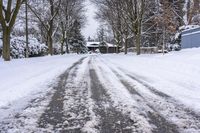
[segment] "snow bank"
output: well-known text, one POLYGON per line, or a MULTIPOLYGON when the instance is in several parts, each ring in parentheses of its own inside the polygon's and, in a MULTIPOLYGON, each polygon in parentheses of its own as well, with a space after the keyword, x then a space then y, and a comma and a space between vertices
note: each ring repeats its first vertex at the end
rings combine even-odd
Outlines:
POLYGON ((0 107, 4 106, 26 96, 28 96, 37 93, 41 91, 45 91, 48 87, 55 79, 75 62, 85 55, 65 55, 63 56, 53 56, 41 57, 29 59, 23 59, 13 60, 10 62, 4 62, 1 58, 0 61, 0 107))
POLYGON ((107 59, 115 65, 122 69, 127 70, 128 73, 140 79, 161 91, 171 96, 180 101, 186 105, 199 111, 200 109, 200 72, 200 48, 196 48, 198 49, 193 49, 183 50, 179 52, 173 52, 169 54, 163 55, 158 54, 154 55, 140 55, 142 56, 128 55, 127 56, 114 54, 112 55, 103 55, 103 58, 107 59))

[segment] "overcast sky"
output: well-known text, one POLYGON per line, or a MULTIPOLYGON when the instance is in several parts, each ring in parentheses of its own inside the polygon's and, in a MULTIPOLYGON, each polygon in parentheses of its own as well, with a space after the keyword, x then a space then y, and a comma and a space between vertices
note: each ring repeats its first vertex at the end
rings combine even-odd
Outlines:
POLYGON ((95 6, 88 0, 86 2, 87 13, 86 11, 87 21, 88 19, 88 21, 85 27, 82 32, 83 32, 83 35, 85 36, 86 40, 89 36, 93 38, 96 34, 96 31, 99 25, 99 23, 94 19, 96 10, 95 6))

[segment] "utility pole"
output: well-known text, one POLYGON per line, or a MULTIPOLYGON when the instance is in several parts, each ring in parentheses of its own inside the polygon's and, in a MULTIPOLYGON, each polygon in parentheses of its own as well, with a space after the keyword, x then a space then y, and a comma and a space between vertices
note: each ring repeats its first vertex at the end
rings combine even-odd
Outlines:
POLYGON ((30 57, 29 56, 29 47, 28 44, 29 46, 28 33, 28 4, 27 6, 28 2, 27 1, 29 0, 25 0, 25 12, 26 26, 26 58, 30 57))

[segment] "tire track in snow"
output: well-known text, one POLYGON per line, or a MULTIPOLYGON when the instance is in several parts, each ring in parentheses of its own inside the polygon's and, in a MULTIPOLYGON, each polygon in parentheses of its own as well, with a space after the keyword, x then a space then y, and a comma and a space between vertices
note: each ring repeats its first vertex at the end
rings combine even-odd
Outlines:
POLYGON ((142 94, 141 94, 128 82, 124 79, 123 78, 118 72, 111 68, 107 65, 105 63, 102 59, 101 61, 105 64, 104 65, 108 66, 108 67, 115 75, 119 80, 124 87, 133 95, 133 99, 135 99, 139 104, 141 108, 142 109, 138 109, 138 111, 142 110, 146 113, 143 114, 149 122, 150 124, 154 125, 152 131, 154 133, 178 133, 178 130, 176 125, 166 120, 159 112, 155 110, 153 106, 149 105, 148 101, 146 101, 142 94))
POLYGON ((161 97, 165 98, 168 102, 172 102, 173 104, 177 103, 178 106, 182 108, 182 110, 183 110, 189 114, 196 118, 200 121, 200 114, 199 114, 192 110, 186 107, 182 104, 181 104, 176 100, 170 96, 160 91, 159 91, 155 88, 149 85, 141 80, 137 78, 132 75, 128 74, 125 74, 128 76, 139 83, 140 83, 148 89, 153 93, 158 96, 161 97))
POLYGON ((124 85, 137 101, 143 105, 147 107, 144 107, 147 115, 146 117, 149 117, 146 119, 149 119, 149 122, 155 126, 157 127, 153 128, 152 132, 155 133, 178 133, 178 129, 176 125, 168 121, 157 111, 156 110, 153 106, 149 105, 148 101, 146 101, 144 97, 133 87, 132 86, 132 85, 125 80, 123 78, 120 74, 113 70, 112 70, 120 80, 123 85, 124 85))
POLYGON ((92 126, 87 123, 92 122, 96 122, 94 121, 93 120, 93 115, 90 109, 92 105, 90 100, 89 93, 89 85, 87 75, 89 73, 87 68, 88 62, 88 58, 84 60, 84 62, 78 67, 77 67, 75 71, 70 74, 66 84, 65 86, 66 90, 65 88, 64 113, 65 120, 64 122, 65 126, 62 131, 63 132, 75 133, 86 132, 87 130, 91 130, 89 131, 94 132, 94 130, 92 126))
MULTIPOLYGON (((125 73, 127 72, 123 73, 125 74, 129 77, 141 84, 148 89, 154 94, 164 99, 168 102, 172 104, 176 104, 174 105, 180 108, 179 110, 184 110, 187 114, 192 116, 200 121, 200 114, 197 113, 191 109, 184 106, 183 104, 179 103, 180 102, 176 100, 172 97, 162 92, 155 88, 156 87, 151 86, 138 78, 137 78, 134 76, 127 73, 129 72, 125 73)), ((125 71, 127 71, 121 68, 118 68, 125 71)))
POLYGON ((59 132, 57 131, 61 132, 65 129, 64 128, 68 126, 68 123, 65 123, 64 106, 65 94, 66 86, 68 78, 72 75, 72 77, 76 76, 76 74, 79 64, 80 66, 85 58, 82 58, 77 62, 72 65, 65 73, 60 76, 60 79, 57 86, 53 88, 56 90, 52 97, 52 98, 44 113, 41 116, 38 122, 39 128, 44 129, 49 129, 59 132))
POLYGON ((166 112, 165 108, 166 109, 168 110, 166 117, 173 119, 177 119, 174 121, 177 121, 177 124, 180 128, 181 132, 191 133, 199 133, 200 131, 200 114, 198 114, 192 110, 186 107, 182 104, 175 100, 175 99, 164 93, 159 91, 153 87, 149 85, 138 79, 136 80, 137 79, 133 76, 128 74, 126 75, 141 84, 148 89, 154 94, 163 100, 155 99, 157 100, 151 100, 154 102, 150 103, 156 107, 156 108, 162 112, 166 112), (164 106, 164 108, 161 107, 164 106))
POLYGON ((19 101, 20 103, 15 103, 12 105, 17 107, 11 108, 13 107, 5 109, 3 113, 9 114, 7 118, 6 116, 0 123, 0 133, 5 133, 10 132, 14 133, 23 132, 41 132, 41 130, 39 129, 37 129, 37 121, 40 116, 43 112, 50 101, 50 99, 52 96, 55 90, 51 89, 47 91, 49 92, 41 92, 36 94, 35 98, 31 100, 23 99, 22 100, 23 102, 21 103, 21 100, 19 101), (25 103, 25 107, 24 105, 20 105, 25 103))
POLYGON ((115 85, 113 87, 113 85, 112 80, 111 81, 108 77, 108 80, 106 75, 111 74, 106 72, 102 66, 103 65, 98 65, 98 60, 96 63, 96 58, 99 58, 96 56, 92 56, 93 60, 90 62, 92 62, 92 66, 90 70, 92 80, 93 84, 92 86, 93 90, 93 99, 95 99, 97 107, 96 106, 97 113, 104 119, 101 119, 102 123, 104 123, 110 127, 116 127, 111 125, 117 124, 121 124, 120 120, 121 122, 122 120, 122 126, 121 128, 124 130, 120 130, 120 126, 117 128, 112 129, 104 127, 102 128, 106 130, 100 131, 103 133, 113 133, 111 132, 118 133, 126 132, 141 133, 151 133, 151 127, 147 120, 143 117, 141 110, 140 111, 136 109, 135 104, 134 106, 135 101, 133 101, 129 94, 129 92, 122 88, 120 88, 115 85), (113 121, 116 122, 120 122, 118 123, 113 123, 113 121), (107 123, 111 121, 111 124, 107 123))
POLYGON ((192 110, 186 107, 182 104, 177 101, 170 96, 164 93, 159 91, 155 88, 147 84, 140 79, 133 76, 135 74, 131 75, 130 75, 128 71, 121 68, 115 67, 108 65, 103 59, 99 59, 102 61, 105 66, 107 64, 107 67, 117 75, 115 76, 118 76, 120 80, 128 80, 131 82, 128 82, 132 89, 131 90, 131 91, 136 90, 134 91, 140 94, 138 95, 142 95, 145 100, 147 101, 149 106, 152 107, 160 113, 163 117, 169 121, 171 121, 176 124, 179 128, 180 133, 181 132, 188 133, 196 133, 200 132, 200 115, 195 112, 192 110), (144 93, 142 93, 142 89, 148 89, 152 94, 156 96, 156 97, 147 95, 144 93), (139 84, 139 87, 135 87, 138 85, 132 85, 134 81, 135 84, 139 84), (141 87, 141 84, 143 88, 139 88, 141 87), (131 79, 132 81, 129 80, 131 79), (136 88, 138 89, 133 89, 136 88))
POLYGON ((94 111, 100 118, 100 124, 95 128, 99 128, 99 132, 102 133, 132 133, 132 127, 131 127, 134 123, 135 122, 131 120, 128 115, 121 114, 123 113, 118 111, 117 111, 115 107, 113 107, 113 104, 111 100, 104 87, 102 86, 94 69, 90 69, 91 84, 92 96, 96 104, 95 103, 94 111))

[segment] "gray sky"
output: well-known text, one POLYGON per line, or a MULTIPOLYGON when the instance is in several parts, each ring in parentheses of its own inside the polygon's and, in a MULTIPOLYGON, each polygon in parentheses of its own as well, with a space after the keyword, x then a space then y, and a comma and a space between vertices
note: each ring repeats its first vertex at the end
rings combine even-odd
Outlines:
POLYGON ((96 31, 99 25, 99 23, 94 19, 96 10, 96 7, 88 0, 86 2, 87 13, 86 11, 87 21, 88 19, 88 21, 85 27, 82 31, 82 32, 86 39, 88 38, 88 36, 94 37, 96 35, 96 31))

